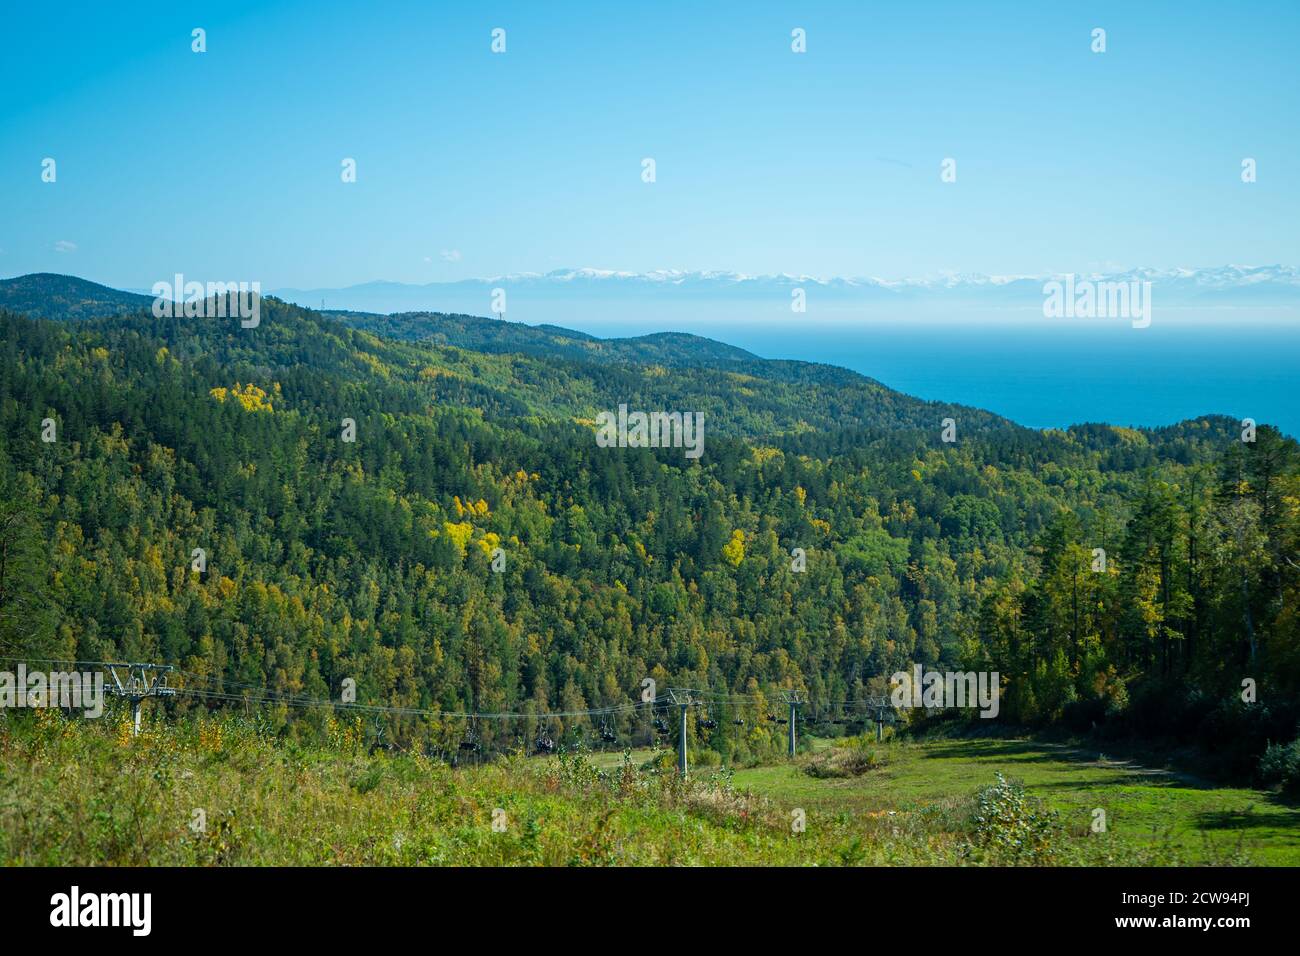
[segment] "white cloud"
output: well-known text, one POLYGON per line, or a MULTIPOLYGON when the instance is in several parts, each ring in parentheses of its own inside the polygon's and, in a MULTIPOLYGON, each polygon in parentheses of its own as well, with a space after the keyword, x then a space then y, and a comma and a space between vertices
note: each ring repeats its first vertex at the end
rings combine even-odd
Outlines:
POLYGON ((445 250, 440 252, 440 258, 446 262, 459 262, 462 258, 460 250, 455 249, 445 250))
POLYGON ((77 247, 76 243, 65 240, 59 240, 54 243, 53 250, 59 253, 68 253, 76 251, 77 247))

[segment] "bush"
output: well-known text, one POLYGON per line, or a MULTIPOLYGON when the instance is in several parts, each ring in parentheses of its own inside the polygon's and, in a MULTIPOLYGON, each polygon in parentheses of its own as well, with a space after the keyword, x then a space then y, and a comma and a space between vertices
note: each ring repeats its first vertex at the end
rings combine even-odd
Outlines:
POLYGON ((1071 731, 1079 733, 1086 733, 1105 723, 1108 714, 1107 701, 1097 696, 1073 701, 1065 706, 1062 713, 1062 724, 1071 731))
POLYGON ((1064 831, 1057 812, 1047 809, 1039 799, 1029 797, 1021 784, 1008 780, 998 771, 997 783, 983 788, 975 795, 975 807, 970 819, 973 830, 972 848, 990 854, 993 862, 1041 864, 1050 863, 1057 852, 1057 841, 1064 831))
POLYGON ((1229 779, 1248 780, 1256 769, 1271 741, 1288 739, 1293 735, 1295 724, 1294 716, 1285 709, 1263 703, 1245 704, 1237 696, 1222 701, 1205 715, 1200 728, 1199 741, 1211 755, 1217 772, 1229 779))
POLYGON ((809 776, 820 779, 856 777, 888 765, 888 757, 885 751, 877 747, 864 744, 861 738, 851 738, 813 756, 804 767, 804 772, 809 776))
POLYGON ((1288 744, 1269 744, 1260 759, 1258 770, 1262 782, 1268 786, 1278 786, 1285 795, 1292 798, 1300 798, 1300 737, 1288 744))
POLYGON ((1196 689, 1188 689, 1179 682, 1147 678, 1138 682, 1129 691, 1129 705, 1123 716, 1128 730, 1147 739, 1194 740, 1197 724, 1204 719, 1213 702, 1196 689))

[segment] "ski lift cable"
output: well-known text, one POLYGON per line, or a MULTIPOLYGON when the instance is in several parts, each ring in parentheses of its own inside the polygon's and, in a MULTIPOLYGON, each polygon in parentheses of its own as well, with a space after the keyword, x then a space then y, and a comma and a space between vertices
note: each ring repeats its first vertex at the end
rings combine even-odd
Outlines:
MULTIPOLYGON (((245 693, 190 686, 175 687, 176 692, 187 696, 239 703, 281 703, 294 706, 317 706, 371 713, 460 719, 519 720, 539 720, 551 718, 594 717, 606 718, 649 708, 667 707, 675 703, 669 696, 660 695, 649 701, 638 701, 598 708, 540 712, 500 712, 444 711, 435 709, 336 701, 301 695, 282 694, 260 685, 228 679, 219 675, 202 675, 172 666, 170 672, 177 676, 229 688, 245 688, 245 693)), ((680 688, 697 698, 687 706, 698 707, 725 702, 747 704, 770 699, 770 694, 741 694, 680 688)), ((54 664, 93 667, 129 666, 129 662, 40 658, 0 655, 0 660, 40 664, 54 664)), ((882 697, 827 702, 815 714, 849 709, 856 710, 876 709, 887 705, 882 697)))

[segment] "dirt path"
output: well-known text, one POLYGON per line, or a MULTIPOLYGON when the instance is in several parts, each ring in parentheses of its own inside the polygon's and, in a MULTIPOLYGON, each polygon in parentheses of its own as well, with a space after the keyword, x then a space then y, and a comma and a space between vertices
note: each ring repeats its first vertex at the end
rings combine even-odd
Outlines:
POLYGON ((1199 789, 1212 789, 1220 785, 1188 772, 1184 771, 1146 765, 1131 757, 1125 756, 1111 757, 1100 751, 1091 748, 1085 749, 1070 745, 1041 741, 1034 741, 1037 745, 1053 750, 1069 758, 1095 767, 1118 770, 1140 776, 1175 780, 1184 785, 1199 789))

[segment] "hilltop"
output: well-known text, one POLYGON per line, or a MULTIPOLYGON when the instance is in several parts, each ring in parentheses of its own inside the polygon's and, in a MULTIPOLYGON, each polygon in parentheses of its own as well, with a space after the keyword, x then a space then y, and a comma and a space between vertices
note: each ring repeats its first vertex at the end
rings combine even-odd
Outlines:
POLYGON ((35 317, 68 320, 77 320, 128 313, 149 308, 153 300, 150 296, 121 291, 77 277, 50 273, 34 273, 0 281, 0 308, 35 317))
POLYGON ((433 385, 434 397, 502 414, 534 414, 563 419, 593 419, 596 413, 619 405, 705 412, 707 427, 716 433, 757 438, 807 430, 937 428, 944 417, 960 418, 966 430, 1010 427, 1007 420, 979 409, 912 398, 857 373, 827 365, 765 359, 710 339, 679 333, 604 339, 552 326, 531 326, 489 318, 431 313, 387 316, 346 312, 319 312, 266 298, 266 321, 280 324, 283 335, 232 339, 225 328, 212 324, 168 325, 147 314, 152 298, 110 289, 74 277, 42 274, 0 281, 0 307, 38 318, 82 322, 97 317, 121 319, 108 327, 157 329, 173 347, 182 334, 205 346, 265 359, 268 347, 287 363, 286 346, 317 334, 337 348, 312 350, 321 373, 353 375, 356 361, 342 353, 361 351, 381 355, 390 366, 386 378, 416 379, 423 367, 445 371, 433 385))

